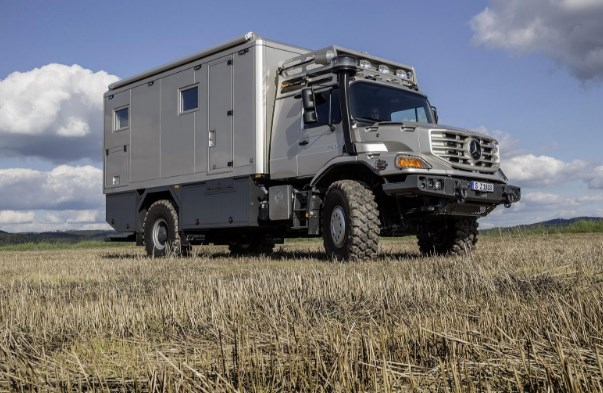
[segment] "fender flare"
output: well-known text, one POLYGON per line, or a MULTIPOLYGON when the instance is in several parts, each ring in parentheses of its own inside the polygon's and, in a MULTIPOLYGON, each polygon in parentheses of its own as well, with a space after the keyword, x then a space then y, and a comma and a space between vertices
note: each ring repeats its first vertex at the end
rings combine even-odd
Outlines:
POLYGON ((152 197, 158 194, 167 195, 169 194, 170 198, 175 205, 176 208, 179 212, 181 199, 179 190, 175 190, 172 186, 165 186, 163 187, 156 187, 148 189, 145 189, 139 199, 138 207, 137 208, 139 213, 143 210, 148 200, 154 200, 152 197))
MULTIPOLYGON (((310 186, 313 188, 319 186, 321 182, 329 177, 329 176, 345 167, 351 168, 352 167, 360 168, 376 178, 380 178, 376 169, 364 160, 358 158, 358 156, 344 156, 342 157, 338 157, 330 161, 317 172, 310 182, 310 186)), ((354 176, 350 176, 352 179, 354 176)))

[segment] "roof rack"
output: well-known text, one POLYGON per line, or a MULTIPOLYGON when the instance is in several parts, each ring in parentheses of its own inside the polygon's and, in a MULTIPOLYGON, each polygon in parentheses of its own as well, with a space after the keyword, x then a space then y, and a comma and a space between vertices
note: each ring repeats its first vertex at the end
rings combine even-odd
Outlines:
POLYGON ((326 73, 330 73, 332 68, 331 60, 338 56, 351 56, 357 59, 358 62, 357 67, 367 78, 391 82, 403 85, 414 89, 418 89, 418 85, 416 73, 414 67, 394 62, 364 53, 336 46, 330 46, 322 49, 297 56, 283 63, 279 69, 279 73, 288 80, 302 79, 307 76, 315 76, 326 73))

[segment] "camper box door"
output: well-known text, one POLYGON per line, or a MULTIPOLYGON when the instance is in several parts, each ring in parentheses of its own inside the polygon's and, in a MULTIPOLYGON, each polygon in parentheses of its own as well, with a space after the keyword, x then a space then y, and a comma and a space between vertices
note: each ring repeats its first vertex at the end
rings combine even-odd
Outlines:
POLYGON ((232 56, 228 56, 217 61, 209 65, 208 90, 209 90, 208 105, 208 136, 209 140, 208 155, 208 173, 224 172, 232 170, 233 166, 233 107, 232 92, 233 88, 232 83, 233 74, 232 69, 232 56))

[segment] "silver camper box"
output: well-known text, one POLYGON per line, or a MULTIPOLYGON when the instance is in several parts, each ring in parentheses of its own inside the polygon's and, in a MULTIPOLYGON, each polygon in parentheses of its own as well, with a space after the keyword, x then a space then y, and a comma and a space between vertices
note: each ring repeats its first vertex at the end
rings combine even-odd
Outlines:
POLYGON ((240 190, 247 188, 254 193, 251 177, 268 173, 269 148, 278 66, 285 60, 310 51, 301 48, 263 39, 251 32, 242 37, 194 55, 111 84, 104 96, 104 192, 107 196, 107 221, 118 231, 139 231, 141 205, 145 193, 151 190, 156 194, 163 189, 180 202, 181 208, 188 210, 182 217, 181 227, 194 229, 254 225, 257 220, 257 207, 248 206, 251 195, 240 190), (215 210, 215 206, 230 205, 230 209, 215 210))

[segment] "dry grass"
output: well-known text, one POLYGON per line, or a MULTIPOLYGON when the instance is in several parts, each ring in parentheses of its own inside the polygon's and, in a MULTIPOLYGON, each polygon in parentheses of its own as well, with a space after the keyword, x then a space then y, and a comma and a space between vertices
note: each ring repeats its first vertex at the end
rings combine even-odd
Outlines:
POLYGON ((379 260, 363 263, 336 264, 323 260, 319 242, 294 243, 283 248, 272 258, 230 258, 222 247, 197 248, 197 258, 153 260, 142 257, 142 249, 118 248, 0 252, 0 391, 250 391, 254 392, 283 391, 351 392, 383 391, 603 391, 603 234, 583 234, 518 237, 484 237, 473 257, 419 258, 413 239, 383 242, 379 260))

